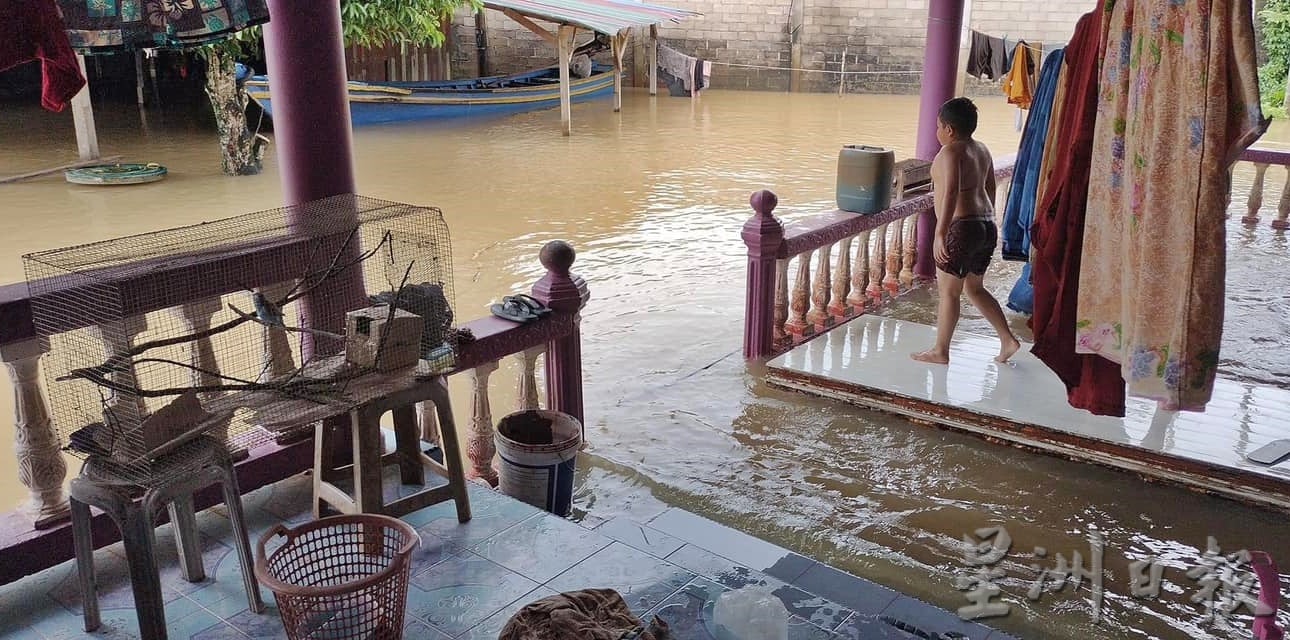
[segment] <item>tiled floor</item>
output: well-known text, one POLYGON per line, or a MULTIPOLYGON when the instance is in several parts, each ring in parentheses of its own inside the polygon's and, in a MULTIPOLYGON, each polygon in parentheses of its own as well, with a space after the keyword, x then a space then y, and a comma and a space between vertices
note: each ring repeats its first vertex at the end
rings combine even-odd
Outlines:
POLYGON ((911 361, 908 354, 928 348, 936 335, 933 327, 880 316, 864 316, 770 362, 770 381, 809 392, 825 387, 848 396, 848 389, 869 390, 930 404, 953 407, 970 413, 1022 425, 1032 425, 1086 441, 1083 449, 1093 449, 1098 442, 1117 445, 1128 451, 1149 452, 1192 464, 1189 468, 1209 467, 1218 477, 1225 473, 1242 474, 1290 489, 1290 461, 1271 466, 1250 462, 1245 455, 1272 441, 1290 437, 1290 391, 1220 379, 1205 413, 1161 411, 1153 401, 1129 398, 1125 418, 1102 417, 1069 407, 1063 384, 1050 369, 1024 348, 1008 366, 992 362, 999 348, 996 338, 957 331, 954 338, 949 366, 921 364, 911 361))
MULTIPOLYGON (((562 591, 596 587, 616 589, 643 620, 656 615, 668 623, 677 640, 734 640, 714 624, 718 599, 726 591, 752 587, 774 595, 789 611, 789 640, 866 638, 908 640, 919 637, 893 626, 897 621, 931 634, 956 631, 973 640, 1007 638, 1004 634, 852 576, 683 511, 669 509, 646 524, 612 519, 591 530, 472 484, 473 520, 459 525, 450 502, 405 517, 419 531, 423 540, 414 557, 404 636, 410 639, 495 639, 508 619, 528 602, 562 591)), ((168 524, 159 529, 158 549, 170 637, 209 640, 285 637, 270 591, 261 589, 269 610, 260 616, 249 612, 236 557, 229 546, 229 523, 219 508, 199 514, 207 579, 193 584, 181 578, 168 524)), ((81 600, 75 570, 69 562, 0 589, 0 639, 136 638, 138 634, 122 549, 118 544, 96 552, 104 627, 92 635, 81 631, 81 600)), ((298 524, 308 519, 310 478, 299 476, 244 497, 253 543, 276 523, 298 524)))

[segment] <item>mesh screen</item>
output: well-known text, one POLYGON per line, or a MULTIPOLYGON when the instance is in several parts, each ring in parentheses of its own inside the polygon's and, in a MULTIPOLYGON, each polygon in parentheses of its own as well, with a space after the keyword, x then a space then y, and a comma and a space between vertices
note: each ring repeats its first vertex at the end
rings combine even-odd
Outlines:
POLYGON ((49 350, 44 362, 52 420, 64 447, 82 456, 109 456, 135 482, 144 482, 160 473, 177 473, 174 464, 158 464, 159 457, 182 457, 184 445, 201 432, 224 440, 234 447, 252 448, 276 435, 264 425, 285 420, 281 412, 299 412, 299 404, 342 406, 359 400, 351 383, 369 372, 344 362, 347 312, 374 307, 373 318, 391 317, 389 303, 422 318, 418 370, 451 367, 454 350, 452 266, 448 230, 439 209, 344 195, 290 207, 252 213, 213 222, 25 255, 24 262, 36 331, 49 350))

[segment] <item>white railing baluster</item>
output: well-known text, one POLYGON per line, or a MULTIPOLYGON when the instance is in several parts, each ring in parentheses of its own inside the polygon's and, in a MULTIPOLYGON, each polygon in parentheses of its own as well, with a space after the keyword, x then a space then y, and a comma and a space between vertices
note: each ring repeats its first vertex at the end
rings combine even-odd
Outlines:
POLYGON ((852 275, 851 247, 855 237, 849 237, 839 242, 838 263, 833 278, 832 302, 828 309, 828 313, 833 317, 839 319, 844 319, 848 316, 847 312, 851 290, 852 275))
MULTIPOLYGON (((811 299, 812 303, 811 308, 807 315, 807 322, 818 331, 826 330, 828 323, 828 309, 831 299, 831 260, 832 244, 820 248, 814 253, 818 258, 817 270, 813 284, 811 299)), ((809 259, 810 254, 804 254, 804 259, 809 259)))
POLYGON ((28 489, 29 497, 23 508, 24 513, 32 518, 36 529, 43 529, 66 518, 69 512, 69 505, 63 489, 67 468, 59 447, 59 440, 53 428, 46 399, 40 384, 39 361, 44 352, 39 340, 32 340, 0 346, 0 358, 5 363, 14 392, 14 450, 16 455, 18 480, 28 489))
POLYGON ((467 456, 472 463, 468 475, 473 478, 478 478, 486 481, 494 487, 497 483, 497 473, 493 466, 496 449, 494 437, 495 427, 492 419, 489 395, 489 376, 500 367, 496 360, 476 367, 472 372, 473 404, 471 427, 467 442, 467 456))
POLYGON ((537 410, 540 406, 536 370, 537 358, 546 352, 546 344, 525 350, 518 355, 522 365, 518 381, 517 396, 518 410, 523 411, 537 410))

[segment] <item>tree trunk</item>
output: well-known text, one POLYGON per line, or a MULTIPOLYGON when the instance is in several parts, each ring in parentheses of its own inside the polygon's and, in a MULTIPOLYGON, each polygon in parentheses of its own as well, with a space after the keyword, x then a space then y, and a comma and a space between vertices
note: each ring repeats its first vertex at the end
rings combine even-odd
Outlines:
POLYGON ((249 130, 245 113, 248 97, 243 87, 236 83, 234 54, 222 44, 216 44, 208 49, 206 84, 205 89, 215 114, 221 146, 223 171, 229 175, 254 175, 261 172, 266 138, 249 130))

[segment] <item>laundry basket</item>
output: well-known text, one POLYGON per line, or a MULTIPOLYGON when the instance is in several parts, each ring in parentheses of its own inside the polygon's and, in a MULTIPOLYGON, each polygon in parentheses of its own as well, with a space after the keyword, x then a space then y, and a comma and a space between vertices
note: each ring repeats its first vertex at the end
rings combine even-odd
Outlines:
POLYGON ((360 514, 322 518, 291 529, 279 524, 260 538, 255 568, 256 578, 274 593, 287 636, 291 640, 398 640, 402 637, 411 555, 421 541, 413 528, 398 519, 373 514, 360 514), (270 554, 266 554, 266 546, 277 535, 286 540, 270 554))

